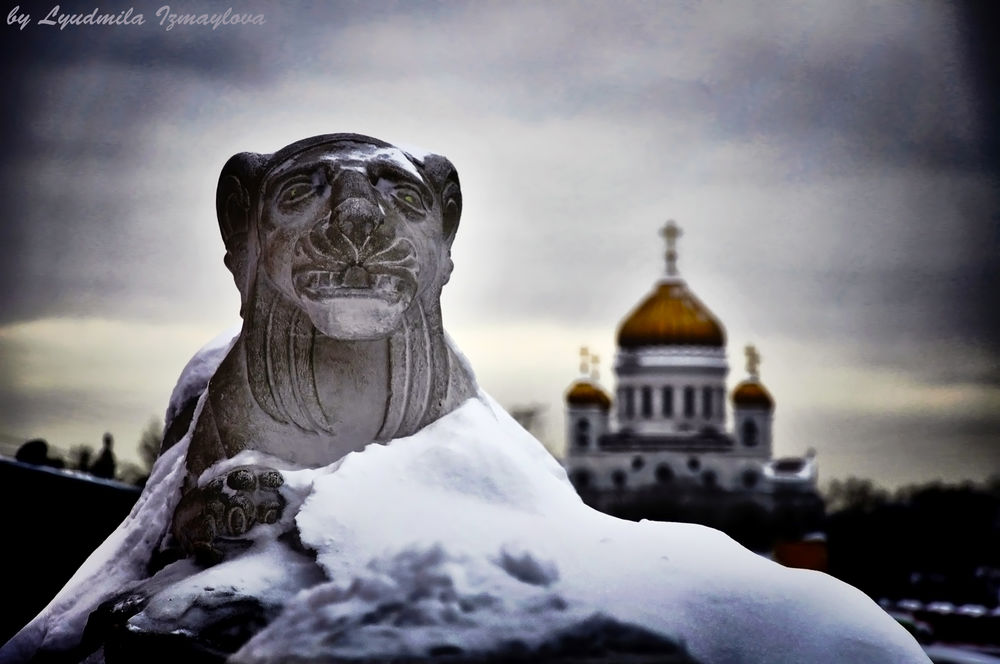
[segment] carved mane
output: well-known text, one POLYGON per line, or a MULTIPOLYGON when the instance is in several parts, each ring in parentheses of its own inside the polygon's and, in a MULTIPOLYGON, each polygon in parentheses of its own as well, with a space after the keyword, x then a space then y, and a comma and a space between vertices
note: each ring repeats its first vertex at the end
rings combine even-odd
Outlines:
MULTIPOLYGON (((292 425, 305 432, 320 434, 336 432, 337 423, 322 407, 316 382, 337 380, 335 375, 318 375, 315 354, 318 332, 304 312, 285 298, 259 276, 243 333, 246 350, 246 368, 251 394, 260 408, 277 422, 292 425)), ((422 423, 438 418, 446 394, 449 358, 443 331, 426 309, 420 297, 414 300, 403 321, 403 328, 388 338, 389 380, 383 422, 377 438, 384 441, 416 431, 422 423)))

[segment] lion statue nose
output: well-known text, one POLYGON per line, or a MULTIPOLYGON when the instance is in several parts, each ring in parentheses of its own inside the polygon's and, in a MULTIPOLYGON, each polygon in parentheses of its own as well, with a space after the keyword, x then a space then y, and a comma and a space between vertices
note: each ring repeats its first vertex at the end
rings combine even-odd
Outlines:
POLYGON ((334 235, 341 233, 351 241, 359 249, 370 236, 384 221, 384 214, 377 202, 376 192, 365 175, 357 171, 340 171, 332 183, 333 194, 332 198, 333 206, 327 233, 331 241, 335 241, 334 235))
MULTIPOLYGON (((341 233, 351 241, 359 249, 371 235, 383 222, 384 216, 377 204, 367 199, 359 198, 352 198, 341 202, 333 209, 327 234, 334 234, 341 233)), ((331 241, 335 239, 331 237, 331 241)))

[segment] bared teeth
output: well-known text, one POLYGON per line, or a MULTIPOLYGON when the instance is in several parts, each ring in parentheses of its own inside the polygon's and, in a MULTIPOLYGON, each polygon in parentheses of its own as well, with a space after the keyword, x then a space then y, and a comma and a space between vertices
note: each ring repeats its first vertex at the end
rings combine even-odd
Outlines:
POLYGON ((343 279, 343 286, 349 288, 365 288, 369 287, 369 274, 366 269, 358 265, 352 265, 344 272, 343 279))
POLYGON ((395 276, 387 274, 381 274, 376 277, 375 283, 375 287, 379 289, 394 289, 398 280, 395 276))
POLYGON ((296 282, 298 287, 318 292, 329 291, 334 287, 334 276, 331 272, 325 271, 311 271, 303 273, 296 277, 296 282))
POLYGON ((386 293, 398 293, 402 288, 402 279, 399 275, 382 273, 370 273, 366 267, 358 265, 351 265, 342 271, 312 270, 299 272, 294 279, 296 289, 313 297, 325 298, 335 296, 339 290, 348 290, 369 289, 386 293))

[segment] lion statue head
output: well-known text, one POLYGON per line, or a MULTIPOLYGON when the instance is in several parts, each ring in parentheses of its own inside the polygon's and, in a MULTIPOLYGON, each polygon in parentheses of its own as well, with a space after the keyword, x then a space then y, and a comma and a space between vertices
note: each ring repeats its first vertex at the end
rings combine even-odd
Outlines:
POLYGON ((324 464, 366 444, 411 434, 475 394, 474 382, 446 341, 441 320, 440 294, 452 271, 451 248, 461 216, 462 198, 457 172, 449 160, 434 154, 414 154, 377 139, 356 134, 329 134, 298 141, 272 154, 240 153, 228 160, 221 173, 217 193, 218 221, 226 249, 225 262, 240 290, 243 331, 208 386, 208 402, 195 430, 188 457, 188 468, 194 474, 245 449, 256 449, 304 466, 324 464))
POLYGON ((244 308, 258 290, 260 279, 306 312, 315 328, 328 337, 353 340, 383 338, 398 330, 405 313, 418 298, 426 304, 436 301, 451 272, 450 248, 459 224, 462 201, 457 172, 449 160, 436 154, 419 159, 378 139, 352 134, 333 134, 309 138, 292 144, 271 155, 240 153, 229 160, 221 173, 216 201, 219 221, 227 252, 225 260, 241 293, 244 308))

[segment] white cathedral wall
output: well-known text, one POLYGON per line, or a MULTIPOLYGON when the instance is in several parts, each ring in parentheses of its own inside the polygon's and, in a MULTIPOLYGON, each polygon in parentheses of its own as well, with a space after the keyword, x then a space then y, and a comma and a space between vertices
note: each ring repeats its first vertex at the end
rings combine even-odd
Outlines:
POLYGON ((588 472, 590 477, 589 487, 604 490, 619 488, 627 490, 668 483, 658 479, 658 469, 664 466, 669 468, 673 479, 687 478, 703 484, 706 471, 715 474, 717 487, 727 490, 742 490, 747 488, 743 482, 744 472, 753 472, 757 478, 756 490, 767 490, 767 482, 763 474, 764 460, 754 456, 748 456, 733 452, 716 452, 696 453, 658 450, 646 451, 600 452, 567 457, 565 464, 568 472, 575 483, 576 473, 582 470, 588 472), (619 487, 615 481, 615 473, 621 473, 625 479, 623 486, 619 487))
POLYGON ((566 456, 570 457, 581 453, 593 452, 598 449, 597 444, 599 436, 608 432, 608 412, 596 406, 569 406, 566 410, 566 456), (586 429, 587 433, 585 445, 581 445, 578 435, 581 421, 587 422, 586 429))
POLYGON ((749 408, 743 407, 734 409, 734 424, 733 435, 736 441, 737 449, 746 454, 750 454, 761 458, 770 459, 773 453, 772 432, 773 416, 771 411, 765 408, 749 408), (759 441, 757 445, 752 447, 746 447, 743 436, 743 428, 747 420, 752 420, 757 427, 759 441))
POLYGON ((603 432, 628 430, 641 435, 673 435, 698 432, 707 426, 726 432, 726 412, 729 406, 725 385, 728 369, 724 348, 672 347, 634 350, 619 349, 615 361, 616 393, 611 414, 596 407, 567 407, 567 454, 564 464, 571 477, 583 470, 590 475, 589 487, 602 490, 621 489, 626 491, 665 483, 657 476, 667 467, 672 478, 684 478, 704 484, 706 473, 714 476, 716 485, 723 490, 751 490, 765 492, 773 490, 773 479, 763 471, 772 454, 772 413, 766 408, 743 408, 734 410, 732 434, 736 440, 736 448, 730 451, 697 453, 666 450, 603 451, 598 449, 597 439, 603 432), (751 418, 758 427, 759 443, 752 447, 745 446, 740 435, 742 424, 751 418), (664 416, 663 387, 673 388, 672 416, 664 416), (685 415, 684 390, 687 386, 694 390, 694 414, 685 415), (575 437, 580 420, 587 420, 587 445, 580 445, 575 437), (644 416, 642 390, 645 386, 651 389, 650 416, 644 416), (706 387, 711 391, 712 405, 710 417, 704 414, 703 391, 706 387), (631 416, 628 411, 625 391, 628 387, 633 390, 631 416), (756 477, 755 485, 748 488, 744 479, 748 472, 756 477), (624 478, 620 486, 616 477, 624 478))
POLYGON ((640 369, 634 373, 618 375, 615 404, 616 419, 619 430, 626 428, 641 434, 670 434, 698 431, 709 425, 720 431, 724 430, 726 422, 725 373, 717 370, 683 368, 679 369, 662 369, 655 371, 640 369), (672 416, 664 415, 663 403, 664 387, 672 388, 672 416), (684 391, 687 387, 693 389, 694 399, 694 413, 689 415, 685 412, 684 391), (649 417, 644 414, 642 392, 643 388, 650 388, 652 400, 649 417), (711 416, 705 417, 703 405, 703 391, 707 387, 711 392, 711 416), (631 416, 627 410, 627 399, 624 392, 628 387, 633 390, 633 400, 631 416))
POLYGON ((614 408, 614 420, 617 430, 627 429, 640 434, 665 435, 699 431, 708 426, 724 432, 726 424, 726 394, 725 381, 728 371, 724 349, 693 347, 669 347, 632 350, 619 349, 615 361, 616 393, 614 408), (672 414, 666 415, 664 409, 664 387, 672 387, 672 414), (685 404, 685 391, 688 387, 693 390, 694 406, 693 413, 688 414, 685 404), (647 416, 643 407, 643 387, 651 390, 651 407, 647 416), (706 418, 704 407, 704 391, 707 387, 710 396, 711 412, 706 418), (628 389, 632 389, 632 403, 630 412, 627 394, 628 389))

